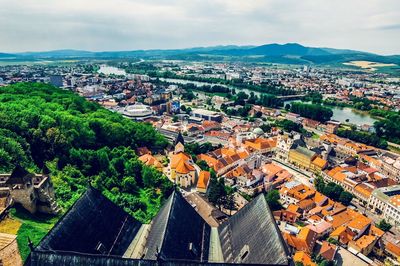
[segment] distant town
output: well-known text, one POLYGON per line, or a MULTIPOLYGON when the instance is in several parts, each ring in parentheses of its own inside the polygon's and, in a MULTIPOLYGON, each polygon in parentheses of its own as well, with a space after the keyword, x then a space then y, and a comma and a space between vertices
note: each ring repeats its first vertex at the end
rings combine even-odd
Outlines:
MULTIPOLYGON (((145 145, 138 145, 135 150, 139 161, 167 177, 176 189, 149 225, 125 218, 123 211, 110 203, 107 207, 116 213, 115 220, 124 221, 121 231, 133 234, 130 240, 121 240, 117 228, 113 232, 117 246, 110 248, 103 242, 94 243, 99 254, 112 255, 117 251, 126 258, 162 261, 162 254, 166 261, 188 259, 199 262, 286 265, 400 265, 400 78, 368 69, 357 69, 344 66, 339 68, 308 65, 259 64, 251 63, 130 60, 108 60, 0 66, 0 88, 25 82, 50 84, 63 90, 75 92, 87 100, 135 122, 149 124, 170 142, 166 148, 155 151, 145 145), (187 232, 188 238, 201 238, 198 243, 191 240, 182 244, 179 255, 172 252, 166 243, 188 228, 178 222, 180 216, 185 222, 193 220, 194 232, 187 232), (264 256, 271 247, 277 251, 264 256)), ((31 246, 31 264, 42 259, 46 250, 85 252, 66 248, 74 242, 67 231, 80 222, 78 216, 97 223, 98 227, 104 226, 94 215, 82 214, 84 208, 106 210, 106 205, 89 205, 93 202, 104 202, 103 195, 93 188, 89 188, 70 210, 64 210, 57 204, 50 171, 35 175, 18 166, 10 173, 1 173, 0 180, 3 209, 7 210, 13 203, 19 203, 30 213, 64 214, 61 219, 36 247, 31 246), (65 235, 65 244, 57 237, 65 235)), ((16 238, 8 235, 6 239, 7 245, 17 250, 16 238)), ((5 212, 0 223, 0 233, 8 217, 5 212)), ((104 215, 103 219, 111 221, 113 217, 104 215)), ((110 227, 121 228, 110 222, 110 227)))

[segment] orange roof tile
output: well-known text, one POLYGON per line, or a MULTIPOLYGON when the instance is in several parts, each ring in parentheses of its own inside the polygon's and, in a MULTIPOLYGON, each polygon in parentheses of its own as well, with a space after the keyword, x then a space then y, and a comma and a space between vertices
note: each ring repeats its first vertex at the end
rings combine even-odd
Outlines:
POLYGON ((185 153, 184 152, 180 152, 180 153, 172 155, 171 160, 171 168, 176 168, 178 164, 182 161, 187 161, 191 159, 191 157, 185 153))
POLYGON ((346 244, 354 238, 355 234, 349 229, 345 226, 340 226, 334 230, 330 235, 330 237, 337 237, 340 242, 344 244, 346 244))
POLYGON ((296 262, 300 262, 305 266, 317 266, 317 264, 313 262, 311 258, 308 254, 303 251, 297 251, 293 257, 293 261, 296 262))
POLYGON ((371 225, 370 232, 370 234, 376 236, 381 237, 383 236, 385 232, 382 230, 373 225, 371 225))
POLYGON ((388 242, 385 247, 386 251, 387 251, 392 254, 398 257, 399 259, 400 255, 400 246, 398 246, 390 242, 388 242))
POLYGON ((361 230, 372 223, 372 220, 363 215, 359 215, 356 217, 348 223, 348 227, 351 228, 358 230, 361 230))
POLYGON ((210 172, 206 171, 201 171, 199 175, 198 183, 197 184, 197 188, 204 189, 206 189, 207 188, 210 177, 210 172))
POLYGON ((313 164, 322 169, 326 167, 327 163, 327 161, 317 156, 312 162, 313 164))
POLYGON ((144 154, 138 158, 141 162, 148 166, 152 166, 159 169, 163 167, 161 163, 153 156, 149 154, 144 154))
POLYGON ((299 207, 293 204, 290 204, 286 209, 287 211, 294 212, 298 212, 299 208, 299 207))
POLYGON ((367 198, 369 198, 372 193, 373 189, 366 185, 362 183, 357 185, 356 184, 355 191, 356 191, 362 195, 367 198))
POLYGON ((326 260, 331 261, 333 260, 336 253, 337 247, 337 246, 326 241, 323 241, 321 247, 320 252, 319 254, 326 259, 326 260))
POLYGON ((332 216, 333 220, 332 219, 332 224, 333 228, 336 228, 342 225, 344 225, 348 223, 355 218, 354 215, 354 213, 349 209, 345 210, 347 211, 343 211, 339 213, 332 216))
POLYGON ((366 248, 370 246, 376 239, 376 237, 371 235, 364 235, 355 241, 354 242, 357 247, 361 250, 366 248))
POLYGON ((190 173, 190 172, 195 170, 194 166, 193 166, 187 162, 185 161, 180 161, 176 167, 175 170, 176 172, 182 174, 186 174, 190 173))

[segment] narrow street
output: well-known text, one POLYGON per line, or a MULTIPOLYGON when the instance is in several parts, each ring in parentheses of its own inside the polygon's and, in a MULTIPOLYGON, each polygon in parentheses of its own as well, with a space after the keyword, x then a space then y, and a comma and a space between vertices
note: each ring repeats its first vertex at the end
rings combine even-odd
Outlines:
POLYGON ((304 170, 300 170, 295 168, 294 167, 283 162, 274 158, 272 160, 273 162, 286 170, 294 176, 296 180, 312 188, 315 186, 310 181, 309 179, 312 178, 312 174, 304 170))

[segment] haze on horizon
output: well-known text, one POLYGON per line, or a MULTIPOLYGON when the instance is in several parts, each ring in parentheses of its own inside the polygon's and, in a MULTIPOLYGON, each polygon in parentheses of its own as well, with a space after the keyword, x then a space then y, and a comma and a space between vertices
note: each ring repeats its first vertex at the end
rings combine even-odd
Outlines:
POLYGON ((169 49, 221 45, 260 45, 270 43, 282 43, 295 42, 306 46, 351 49, 384 54, 400 54, 400 0, 339 0, 335 1, 323 0, 193 0, 70 0, 66 1, 56 0, 0 0, 0 52, 44 51, 62 49, 73 49, 99 51, 150 49, 169 49))

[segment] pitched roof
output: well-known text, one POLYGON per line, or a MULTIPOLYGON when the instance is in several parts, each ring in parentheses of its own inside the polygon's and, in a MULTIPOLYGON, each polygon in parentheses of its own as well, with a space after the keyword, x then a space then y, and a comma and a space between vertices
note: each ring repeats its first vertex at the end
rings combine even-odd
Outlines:
POLYGON ((326 167, 327 163, 327 161, 317 156, 317 157, 311 162, 315 165, 320 168, 322 168, 326 167))
POLYGON ((184 174, 188 174, 190 172, 195 170, 194 166, 187 162, 188 161, 181 160, 176 166, 175 171, 178 173, 184 174))
POLYGON ((340 226, 334 230, 330 235, 330 237, 338 237, 338 239, 341 243, 346 244, 350 241, 352 240, 355 235, 352 231, 345 226, 340 226))
POLYGON ((308 254, 303 251, 297 251, 293 257, 293 261, 296 262, 300 262, 305 266, 317 266, 317 264, 313 262, 311 258, 308 254))
POLYGON ((361 250, 368 247, 372 244, 373 244, 376 239, 376 237, 371 235, 364 235, 355 241, 354 242, 357 247, 361 250))
POLYGON ((182 145, 186 144, 184 143, 184 139, 180 131, 179 132, 175 140, 174 145, 175 146, 179 143, 183 144, 182 145))
POLYGON ((284 242, 270 210, 263 195, 259 195, 226 221, 218 227, 218 231, 220 238, 222 252, 225 262, 229 263, 258 264, 267 264, 284 265, 288 264, 288 253, 284 242))
POLYGON ((17 165, 14 169, 9 178, 6 182, 6 184, 23 184, 31 181, 31 179, 35 175, 29 172, 24 168, 19 165, 17 165))
POLYGON ((205 189, 207 188, 210 177, 210 172, 206 171, 200 171, 199 178, 197 184, 197 188, 205 189))
POLYGON ((389 252, 390 253, 395 256, 400 257, 400 246, 394 244, 390 242, 388 242, 385 247, 385 250, 389 252))
POLYGON ((334 258, 337 250, 337 246, 326 241, 323 241, 321 247, 319 254, 323 257, 329 261, 332 261, 334 258))
MULTIPOLYGON (((312 158, 316 153, 313 151, 308 149, 308 148, 300 146, 299 146, 294 149, 294 150, 299 153, 307 157, 312 158)), ((291 150, 293 150, 292 148, 291 150)))
POLYGON ((37 248, 40 250, 65 251, 94 254, 123 255, 125 251, 141 227, 141 223, 134 218, 101 194, 101 192, 91 187, 90 187, 72 207, 68 211, 42 240, 37 248))
POLYGON ((152 166, 156 168, 162 168, 162 164, 153 156, 150 154, 144 154, 138 158, 141 162, 148 166, 152 166))
POLYGON ((348 223, 348 227, 351 228, 359 230, 361 230, 372 223, 372 220, 363 215, 358 215, 357 217, 353 217, 353 219, 348 223))
POLYGON ((208 258, 209 247, 210 227, 183 197, 179 192, 173 192, 158 214, 154 219, 152 223, 145 247, 146 253, 144 259, 156 259, 157 249, 161 259, 168 260, 184 260, 203 261, 208 258))

